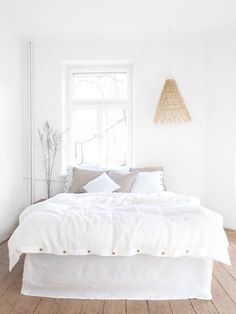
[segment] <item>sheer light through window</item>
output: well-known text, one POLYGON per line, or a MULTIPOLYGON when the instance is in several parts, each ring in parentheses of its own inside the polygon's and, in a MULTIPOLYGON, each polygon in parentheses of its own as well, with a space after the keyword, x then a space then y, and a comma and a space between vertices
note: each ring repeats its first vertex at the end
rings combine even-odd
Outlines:
POLYGON ((88 67, 88 69, 77 67, 71 68, 67 71, 66 92, 67 124, 69 128, 69 148, 67 162, 76 165, 87 163, 108 165, 115 166, 129 164, 131 156, 132 138, 132 73, 130 65, 126 67, 114 66, 111 67, 88 67))
POLYGON ((127 98, 127 73, 115 73, 109 72, 111 73, 73 73, 73 97, 76 99, 123 99, 127 98))

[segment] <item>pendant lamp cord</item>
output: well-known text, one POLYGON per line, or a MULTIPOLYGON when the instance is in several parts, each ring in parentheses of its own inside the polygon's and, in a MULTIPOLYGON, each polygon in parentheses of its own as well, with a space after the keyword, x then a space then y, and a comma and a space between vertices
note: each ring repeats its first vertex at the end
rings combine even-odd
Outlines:
POLYGON ((172 76, 172 30, 170 25, 169 27, 169 78, 173 77, 172 76))

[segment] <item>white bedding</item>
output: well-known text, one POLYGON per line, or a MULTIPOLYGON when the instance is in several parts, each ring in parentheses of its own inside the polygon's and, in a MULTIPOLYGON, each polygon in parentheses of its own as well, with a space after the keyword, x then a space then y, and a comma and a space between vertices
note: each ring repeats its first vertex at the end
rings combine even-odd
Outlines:
POLYGON ((60 255, 86 255, 93 254, 103 256, 130 256, 138 254, 147 254, 152 256, 173 257, 187 256, 199 258, 211 258, 229 264, 228 243, 223 227, 223 217, 210 210, 200 206, 198 199, 167 192, 161 192, 157 194, 112 193, 96 194, 91 193, 79 194, 60 194, 44 202, 33 205, 24 210, 20 217, 20 223, 9 241, 10 270, 15 265, 22 253, 42 253, 60 255))
POLYGON ((23 277, 22 294, 43 297, 94 299, 124 299, 155 300, 186 299, 190 298, 211 299, 212 260, 206 259, 200 259, 185 257, 174 258, 160 257, 160 258, 147 255, 137 255, 130 257, 108 257, 92 255, 87 256, 61 256, 46 254, 26 254, 23 277))

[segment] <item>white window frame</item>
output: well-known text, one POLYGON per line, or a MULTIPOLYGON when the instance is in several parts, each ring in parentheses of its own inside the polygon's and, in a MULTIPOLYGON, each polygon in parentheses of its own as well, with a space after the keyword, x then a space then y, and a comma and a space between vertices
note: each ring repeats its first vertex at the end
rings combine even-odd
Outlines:
MULTIPOLYGON (((72 136, 70 128, 72 124, 72 114, 74 109, 83 109, 96 108, 98 116, 97 120, 98 124, 98 134, 102 134, 102 116, 103 110, 107 108, 112 109, 126 109, 128 113, 128 139, 127 164, 131 166, 133 159, 133 108, 134 104, 133 99, 133 65, 129 62, 124 64, 69 64, 65 65, 64 96, 64 128, 68 130, 67 133, 66 140, 67 144, 62 159, 62 170, 65 174, 65 166, 73 164, 71 156, 73 149, 72 136), (123 72, 127 73, 127 98, 123 99, 77 99, 73 98, 73 73, 94 73, 96 72, 100 73, 109 72, 123 72)), ((100 140, 98 155, 98 163, 102 163, 102 140, 100 140)))

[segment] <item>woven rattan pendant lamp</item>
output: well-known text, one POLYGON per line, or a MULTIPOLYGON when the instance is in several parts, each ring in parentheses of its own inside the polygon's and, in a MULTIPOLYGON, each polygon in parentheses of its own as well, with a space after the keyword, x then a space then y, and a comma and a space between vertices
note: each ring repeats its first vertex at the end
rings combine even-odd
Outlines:
POLYGON ((169 32, 170 33, 169 48, 169 78, 165 81, 163 89, 160 96, 156 111, 155 120, 156 123, 182 123, 191 121, 191 117, 188 111, 184 101, 178 88, 176 81, 172 78, 171 69, 171 28, 169 32))

